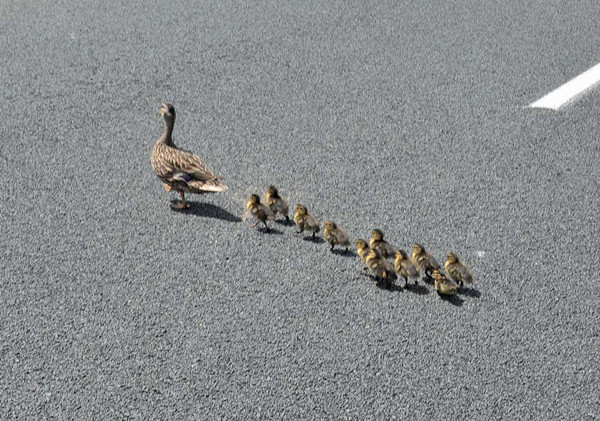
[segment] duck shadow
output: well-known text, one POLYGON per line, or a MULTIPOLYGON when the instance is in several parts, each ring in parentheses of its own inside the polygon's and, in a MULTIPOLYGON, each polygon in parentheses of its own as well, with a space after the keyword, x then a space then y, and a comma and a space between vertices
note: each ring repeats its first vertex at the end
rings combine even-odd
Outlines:
POLYGON ((427 295, 431 292, 430 291, 427 287, 421 284, 413 284, 409 283, 405 289, 409 291, 418 295, 427 295))
MULTIPOLYGON (((210 203, 202 202, 188 202, 190 206, 189 208, 181 210, 175 209, 172 207, 171 209, 176 212, 186 214, 190 214, 195 216, 202 217, 218 219, 223 220, 229 222, 240 222, 243 220, 241 218, 216 205, 210 203)), ((175 204, 179 202, 171 202, 175 204)))
POLYGON ((330 253, 337 255, 345 257, 350 257, 354 258, 357 257, 357 254, 351 250, 339 249, 335 249, 330 251, 332 252, 330 253))
POLYGON ((290 220, 291 221, 288 221, 284 219, 278 219, 274 220, 274 222, 280 225, 286 226, 290 226, 294 225, 294 222, 290 220))
POLYGON ((466 296, 472 298, 480 298, 482 293, 478 290, 474 288, 468 287, 462 287, 458 289, 458 294, 466 296))
POLYGON ((457 296, 459 295, 453 295, 449 296, 447 295, 443 295, 438 293, 438 297, 439 296, 441 300, 445 301, 457 307, 461 307, 463 304, 464 300, 459 297, 457 296))

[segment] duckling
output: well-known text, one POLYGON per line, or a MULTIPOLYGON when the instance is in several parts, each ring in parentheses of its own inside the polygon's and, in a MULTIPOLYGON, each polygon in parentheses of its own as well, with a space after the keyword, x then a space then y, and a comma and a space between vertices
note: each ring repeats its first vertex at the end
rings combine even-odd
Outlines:
POLYGON ((345 251, 348 252, 348 248, 350 245, 350 240, 348 235, 345 230, 344 230, 332 221, 324 221, 324 237, 327 242, 331 245, 330 251, 333 251, 335 245, 339 245, 345 247, 345 251))
POLYGON ((297 227, 298 233, 302 233, 305 229, 313 232, 312 238, 315 239, 316 233, 320 231, 319 223, 312 215, 308 213, 306 206, 297 203, 296 208, 296 212, 294 216, 294 220, 297 227))
POLYGON ((271 185, 267 193, 267 204, 271 210, 275 214, 279 213, 286 217, 286 223, 288 224, 290 223, 289 212, 289 206, 287 202, 280 196, 277 188, 273 185, 271 185))
POLYGON ((458 285, 454 281, 447 279, 445 275, 441 273, 437 268, 433 272, 433 276, 435 280, 435 290, 441 295, 455 295, 458 289, 458 285))
POLYGON ((387 287, 391 287, 392 283, 397 279, 397 275, 392 264, 386 259, 382 257, 376 249, 371 249, 366 256, 366 263, 369 268, 375 275, 377 280, 381 279, 385 281, 387 287))
POLYGON ((416 286, 420 274, 413 262, 408 256, 404 250, 398 250, 396 256, 394 264, 395 269, 399 276, 403 277, 405 280, 405 289, 408 284, 408 278, 414 279, 416 286))
POLYGON ((431 273, 435 270, 442 269, 438 262, 434 259, 432 255, 427 252, 421 244, 415 243, 413 247, 412 259, 417 269, 421 272, 423 272, 428 279, 431 279, 431 273))
POLYGON ((447 253, 447 259, 445 263, 445 268, 450 277, 462 287, 465 283, 472 284, 474 281, 473 275, 469 267, 460 261, 457 255, 453 253, 447 253))
POLYGON ((250 216, 255 217, 256 221, 252 226, 253 227, 257 226, 261 221, 265 226, 267 232, 271 231, 267 224, 267 220, 273 220, 275 216, 273 212, 266 206, 260 202, 260 197, 256 194, 252 194, 249 200, 246 205, 246 210, 241 220, 245 221, 250 216))
POLYGON ((153 171, 162 182, 166 191, 178 191, 182 202, 172 208, 182 210, 190 207, 185 198, 185 192, 200 194, 228 191, 228 186, 223 182, 221 177, 213 173, 200 157, 192 153, 179 148, 173 143, 172 134, 176 116, 174 106, 168 103, 163 103, 159 111, 164 120, 164 133, 157 141, 152 149, 151 162, 153 171))
POLYGON ((386 259, 393 258, 396 254, 394 248, 387 242, 383 238, 383 232, 378 229, 374 229, 371 234, 372 236, 370 242, 370 248, 377 250, 382 257, 386 259))
MULTIPOLYGON (((357 252, 360 257, 362 263, 366 265, 366 258, 368 254, 371 250, 368 244, 365 240, 361 239, 356 239, 355 244, 357 248, 357 252)), ((365 270, 368 267, 364 267, 365 270)))

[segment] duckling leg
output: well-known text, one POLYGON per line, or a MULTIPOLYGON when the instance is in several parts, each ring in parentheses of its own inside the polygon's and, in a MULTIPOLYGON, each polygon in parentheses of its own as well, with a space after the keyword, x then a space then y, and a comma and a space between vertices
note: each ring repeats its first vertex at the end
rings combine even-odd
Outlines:
POLYGON ((189 203, 186 202, 185 197, 185 192, 181 191, 179 191, 179 194, 181 199, 181 203, 177 205, 173 205, 172 208, 176 210, 182 210, 187 209, 190 207, 189 203))
POLYGON ((317 232, 313 231, 312 239, 315 240, 316 238, 316 233, 317 232))
POLYGON ((163 186, 167 192, 169 192, 173 191, 173 188, 169 185, 165 183, 163 183, 163 186))
POLYGON ((331 243, 331 246, 330 251, 333 251, 334 249, 334 243, 331 243))
POLYGON ((404 276, 405 282, 404 288, 407 288, 408 284, 408 279, 409 278, 405 277, 404 276))
POLYGON ((286 224, 289 225, 291 224, 291 221, 288 215, 285 215, 286 220, 286 224))
POLYGON ((268 226, 266 221, 263 221, 264 225, 265 225, 265 229, 267 233, 271 231, 270 230, 269 226, 268 226))

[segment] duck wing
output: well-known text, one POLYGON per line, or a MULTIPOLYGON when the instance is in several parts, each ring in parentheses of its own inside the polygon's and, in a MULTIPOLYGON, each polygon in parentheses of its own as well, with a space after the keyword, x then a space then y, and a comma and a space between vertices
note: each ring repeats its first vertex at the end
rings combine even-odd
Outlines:
POLYGON ((164 159, 165 163, 170 169, 172 174, 171 178, 175 181, 183 182, 187 183, 191 190, 219 192, 223 192, 228 189, 227 185, 221 181, 221 178, 212 171, 201 158, 191 152, 184 150, 170 147, 164 159))

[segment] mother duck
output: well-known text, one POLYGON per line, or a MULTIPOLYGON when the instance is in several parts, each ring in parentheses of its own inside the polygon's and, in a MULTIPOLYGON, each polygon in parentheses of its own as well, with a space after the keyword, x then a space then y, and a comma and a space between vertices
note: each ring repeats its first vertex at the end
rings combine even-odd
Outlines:
POLYGON ((185 192, 200 194, 218 192, 226 192, 228 188, 221 178, 212 172, 200 157, 188 151, 180 149, 173 143, 172 134, 176 116, 173 104, 163 103, 159 111, 164 120, 164 132, 154 145, 151 158, 152 167, 154 172, 163 183, 164 187, 167 191, 178 191, 182 202, 172 208, 182 210, 190 207, 185 198, 185 192))

